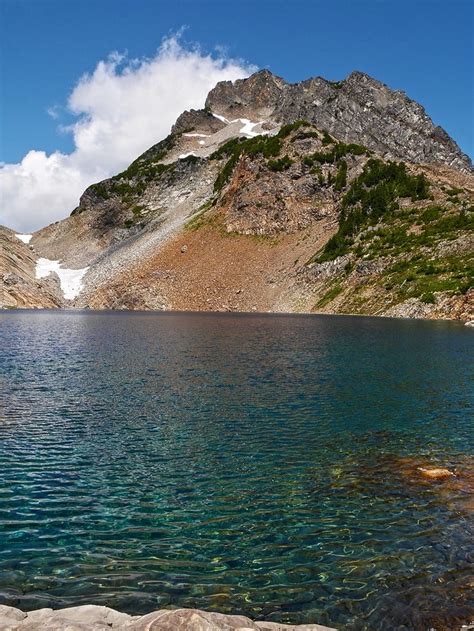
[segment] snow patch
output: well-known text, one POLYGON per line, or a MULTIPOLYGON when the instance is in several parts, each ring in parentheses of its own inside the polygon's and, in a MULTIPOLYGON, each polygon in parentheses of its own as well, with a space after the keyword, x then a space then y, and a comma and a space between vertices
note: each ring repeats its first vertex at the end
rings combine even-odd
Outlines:
POLYGON ((242 118, 232 122, 241 122, 243 125, 239 132, 250 137, 254 137, 258 135, 263 135, 268 134, 268 131, 262 131, 254 132, 254 128, 264 123, 266 121, 259 121, 255 123, 252 122, 248 119, 242 119, 242 118))
POLYGON ((260 135, 267 135, 270 131, 263 130, 258 132, 254 131, 255 127, 262 125, 265 121, 261 121, 253 122, 245 118, 241 118, 235 119, 231 121, 220 115, 213 113, 212 114, 214 117, 228 125, 230 124, 241 123, 241 127, 239 133, 243 134, 249 138, 254 137, 260 135))
POLYGON ((188 137, 196 137, 205 138, 210 136, 209 134, 195 133, 184 133, 183 136, 188 137))
POLYGON ((38 258, 36 265, 36 278, 43 278, 54 272, 57 274, 60 280, 60 285, 65 299, 70 300, 74 299, 80 292, 83 289, 82 278, 89 268, 88 266, 82 269, 72 269, 62 268, 60 261, 56 261, 43 258, 38 258))
POLYGON ((24 243, 27 244, 29 243, 33 235, 31 234, 15 234, 16 237, 24 243))
POLYGON ((220 115, 213 113, 211 114, 217 119, 226 124, 230 124, 231 121, 230 121, 224 117, 220 115))
POLYGON ((187 157, 192 155, 193 156, 197 157, 195 153, 191 151, 191 152, 183 154, 180 154, 178 157, 179 160, 185 159, 187 157))

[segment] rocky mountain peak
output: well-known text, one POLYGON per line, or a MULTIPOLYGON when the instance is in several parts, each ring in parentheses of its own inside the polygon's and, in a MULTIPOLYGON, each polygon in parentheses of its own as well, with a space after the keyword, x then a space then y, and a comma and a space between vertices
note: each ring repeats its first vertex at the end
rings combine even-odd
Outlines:
POLYGON ((383 83, 360 71, 353 71, 344 81, 332 82, 318 76, 292 85, 267 70, 261 70, 247 78, 234 81, 219 82, 206 98, 205 111, 220 115, 230 120, 245 118, 256 121, 267 120, 280 124, 287 124, 299 120, 306 120, 329 132, 344 141, 363 144, 387 158, 419 163, 446 165, 467 172, 472 172, 473 167, 471 161, 443 129, 435 125, 422 106, 398 90, 393 90, 383 83))
POLYGON ((206 110, 212 111, 231 119, 244 116, 270 116, 274 110, 283 91, 288 84, 281 78, 265 69, 255 73, 248 78, 234 81, 227 81, 219 82, 209 93, 205 105, 206 110))

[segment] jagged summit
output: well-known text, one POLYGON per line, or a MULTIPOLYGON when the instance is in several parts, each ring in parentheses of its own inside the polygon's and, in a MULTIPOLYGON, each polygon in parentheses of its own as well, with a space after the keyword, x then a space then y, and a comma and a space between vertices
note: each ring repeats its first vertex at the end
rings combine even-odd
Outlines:
MULTIPOLYGON (((423 107, 400 91, 391 89, 383 83, 360 71, 352 71, 345 80, 333 82, 317 76, 292 85, 264 68, 245 79, 220 82, 209 92, 204 109, 194 113, 195 118, 216 113, 229 119, 244 118, 252 120, 270 120, 279 124, 286 124, 301 119, 311 122, 335 135, 343 141, 362 143, 385 157, 421 163, 446 165, 466 172, 473 171, 472 162, 441 127, 435 126, 423 107)), ((178 121, 193 122, 186 112, 178 121)))
POLYGON ((228 117, 237 117, 252 112, 261 115, 271 115, 282 93, 289 84, 281 78, 265 69, 255 73, 246 79, 219 82, 209 93, 205 105, 205 109, 219 112, 223 109, 228 117))

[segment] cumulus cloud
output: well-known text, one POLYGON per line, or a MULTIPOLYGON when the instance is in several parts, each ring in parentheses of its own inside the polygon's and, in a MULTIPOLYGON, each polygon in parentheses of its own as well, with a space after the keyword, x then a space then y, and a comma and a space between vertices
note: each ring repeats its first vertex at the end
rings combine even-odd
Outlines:
MULTIPOLYGON (((68 109, 76 118, 74 123, 63 129, 74 136, 74 152, 67 154, 57 151, 48 156, 44 151, 30 150, 20 163, 0 165, 0 185, 2 192, 1 222, 21 232, 32 231, 68 215, 77 204, 81 194, 87 186, 123 169, 143 151, 166 136, 177 117, 183 110, 202 107, 208 92, 219 80, 234 80, 248 75, 255 69, 240 61, 229 59, 222 51, 216 56, 205 54, 198 47, 185 47, 176 36, 164 40, 154 57, 139 60, 115 53, 98 63, 94 71, 83 76, 70 94, 67 105, 68 109)), ((59 109, 55 108, 50 113, 56 114, 59 109)))

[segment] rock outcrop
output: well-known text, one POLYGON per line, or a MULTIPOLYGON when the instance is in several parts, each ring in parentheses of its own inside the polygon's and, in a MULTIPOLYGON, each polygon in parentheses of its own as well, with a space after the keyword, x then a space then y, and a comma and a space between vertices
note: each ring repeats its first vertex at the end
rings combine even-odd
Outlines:
POLYGON ((13 231, 0 225, 0 271, 1 277, 0 300, 0 308, 55 308, 63 306, 63 302, 57 277, 43 280, 35 278, 36 260, 32 248, 26 243, 20 240, 13 231))
POLYGON ((316 624, 290 625, 268 622, 255 622, 244 616, 223 614, 192 609, 159 610, 143 616, 130 616, 104 606, 87 605, 56 610, 46 608, 26 613, 16 608, 0 605, 0 631, 104 631, 108 630, 147 631, 310 631, 335 631, 334 629, 316 624))
POLYGON ((320 77, 312 78, 296 84, 291 84, 265 70, 246 79, 229 82, 220 82, 209 94, 206 101, 206 109, 229 118, 245 117, 254 120, 271 118, 282 125, 297 120, 306 120, 327 131, 346 142, 355 142, 366 146, 384 157, 412 162, 445 165, 464 171, 472 171, 472 162, 441 127, 435 126, 423 107, 398 90, 392 90, 384 84, 361 72, 354 72, 341 82, 330 82, 320 77))

